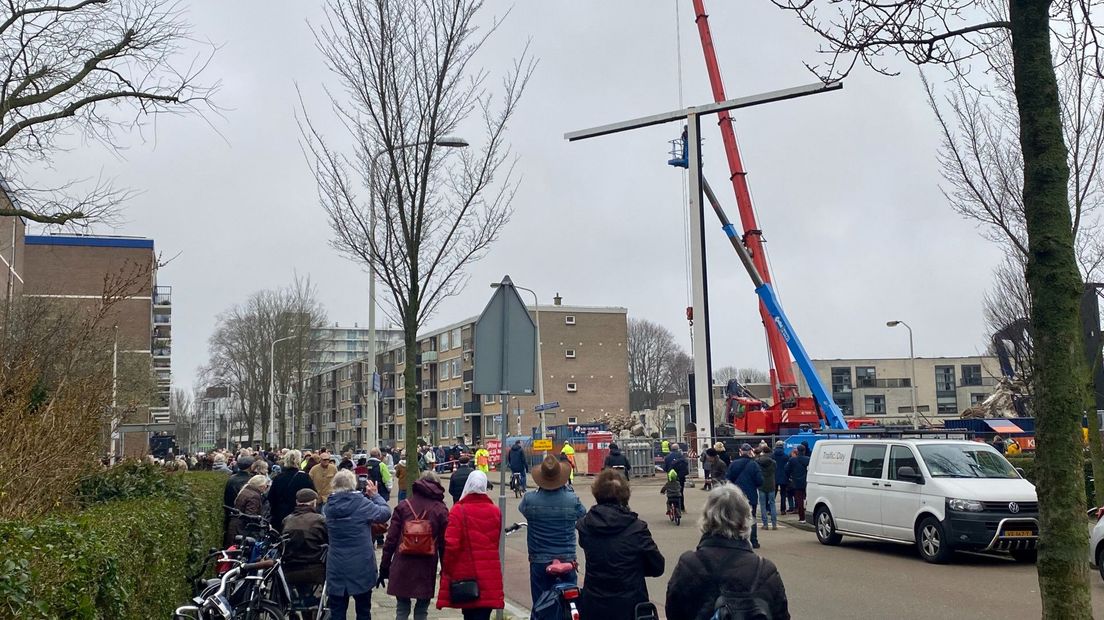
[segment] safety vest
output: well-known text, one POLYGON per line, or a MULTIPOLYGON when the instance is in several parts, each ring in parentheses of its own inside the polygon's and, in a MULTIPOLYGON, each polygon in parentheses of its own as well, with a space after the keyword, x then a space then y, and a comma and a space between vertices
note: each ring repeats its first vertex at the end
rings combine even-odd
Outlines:
POLYGON ((576 468, 575 457, 575 450, 570 444, 566 442, 561 450, 561 454, 565 456, 571 468, 569 479, 573 481, 574 473, 576 468))
POLYGON ((483 448, 479 448, 475 454, 476 468, 484 473, 489 473, 489 452, 483 448))
POLYGON ((667 455, 670 451, 670 442, 667 440, 662 440, 661 445, 661 450, 662 454, 667 455))

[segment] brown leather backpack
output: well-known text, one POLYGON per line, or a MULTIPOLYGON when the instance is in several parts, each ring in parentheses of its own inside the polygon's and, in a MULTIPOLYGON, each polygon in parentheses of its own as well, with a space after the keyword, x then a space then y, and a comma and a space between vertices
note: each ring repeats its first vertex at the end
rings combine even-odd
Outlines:
POLYGON ((412 505, 406 500, 407 505, 411 512, 412 517, 403 523, 402 536, 398 550, 399 554, 415 556, 431 556, 436 554, 436 542, 431 523, 425 517, 425 511, 420 515, 414 512, 412 505))

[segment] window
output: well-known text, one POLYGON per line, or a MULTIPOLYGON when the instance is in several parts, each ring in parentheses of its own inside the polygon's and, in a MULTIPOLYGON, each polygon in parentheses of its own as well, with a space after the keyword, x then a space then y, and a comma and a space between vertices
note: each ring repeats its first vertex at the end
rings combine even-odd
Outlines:
POLYGON ((566 349, 565 352, 565 358, 570 359, 575 359, 576 357, 576 353, 575 349, 566 349))
POLYGON ((577 418, 575 417, 569 417, 568 420, 568 424, 571 425, 577 425, 577 418))
POLYGON ((920 468, 910 448, 903 446, 899 446, 895 445, 890 448, 890 454, 888 478, 892 480, 899 480, 898 475, 898 470, 902 467, 911 467, 916 473, 920 473, 920 468))
MULTIPOLYGON (((912 414, 912 406, 898 406, 898 413, 905 413, 912 414)), ((918 405, 917 410, 922 413, 930 412, 930 405, 918 405)))
POLYGON ((966 386, 981 386, 983 382, 980 363, 976 365, 961 365, 961 385, 966 386))
POLYGON ((574 315, 568 315, 566 316, 565 317, 565 325, 575 325, 576 323, 576 319, 574 315))
POLYGON ((935 366, 935 379, 937 396, 952 395, 955 393, 955 371, 954 366, 935 366))
POLYGON ((447 391, 438 391, 438 408, 441 410, 447 409, 448 395, 447 391))
POLYGON ((881 478, 886 451, 886 447, 882 445, 857 444, 853 446, 849 470, 849 475, 870 478, 881 478))
POLYGON ((983 393, 970 393, 970 400, 971 406, 975 406, 981 404, 985 399, 989 397, 989 394, 983 393))
POLYGON ((566 387, 566 391, 569 392, 577 392, 577 384, 573 382, 571 383, 567 383, 566 387))
POLYGON ((452 390, 452 408, 458 408, 462 407, 462 398, 461 389, 457 388, 452 390))
POLYGON ((462 375, 461 364, 461 360, 458 358, 452 360, 452 378, 460 378, 462 375))
POLYGON ((405 363, 405 347, 397 350, 396 354, 397 364, 401 364, 405 363))
POLYGON ((438 364, 438 378, 440 381, 444 381, 448 379, 448 362, 442 362, 438 364))
POLYGON ((452 347, 456 348, 460 347, 462 343, 461 328, 456 328, 452 330, 451 337, 452 347))
POLYGON ((876 367, 856 367, 856 387, 876 387, 876 367))
POLYGON ((484 404, 493 404, 495 401, 495 395, 491 394, 485 394, 487 395, 483 395, 483 400, 484 404))
POLYGON ((446 331, 438 337, 439 351, 447 351, 449 348, 449 332, 446 331))
POLYGON ((832 393, 850 392, 852 388, 851 377, 851 367, 832 367, 831 371, 832 393))
POLYGON ((884 415, 886 412, 886 403, 884 395, 867 395, 863 398, 865 399, 864 408, 865 413, 869 415, 884 415))
POLYGON ((937 396, 937 414, 942 415, 953 415, 958 413, 957 397, 953 396, 937 396))

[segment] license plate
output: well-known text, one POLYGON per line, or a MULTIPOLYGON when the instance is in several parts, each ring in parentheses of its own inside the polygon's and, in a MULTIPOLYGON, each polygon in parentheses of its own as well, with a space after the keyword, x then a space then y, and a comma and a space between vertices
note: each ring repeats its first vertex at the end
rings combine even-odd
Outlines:
POLYGON ((1004 534, 1005 537, 1032 537, 1035 535, 1033 531, 1027 530, 1006 530, 1004 534))

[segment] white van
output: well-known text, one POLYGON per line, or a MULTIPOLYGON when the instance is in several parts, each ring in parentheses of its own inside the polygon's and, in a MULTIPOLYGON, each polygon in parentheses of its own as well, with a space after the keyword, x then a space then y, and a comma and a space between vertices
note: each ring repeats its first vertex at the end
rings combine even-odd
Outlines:
POLYGON ((1019 561, 1035 561, 1038 536, 1038 504, 1035 488, 998 452, 987 444, 958 440, 934 439, 829 439, 816 441, 808 470, 807 503, 820 543, 838 545, 843 535, 915 544, 922 558, 933 563, 947 562, 955 550, 1008 551, 1019 561))

